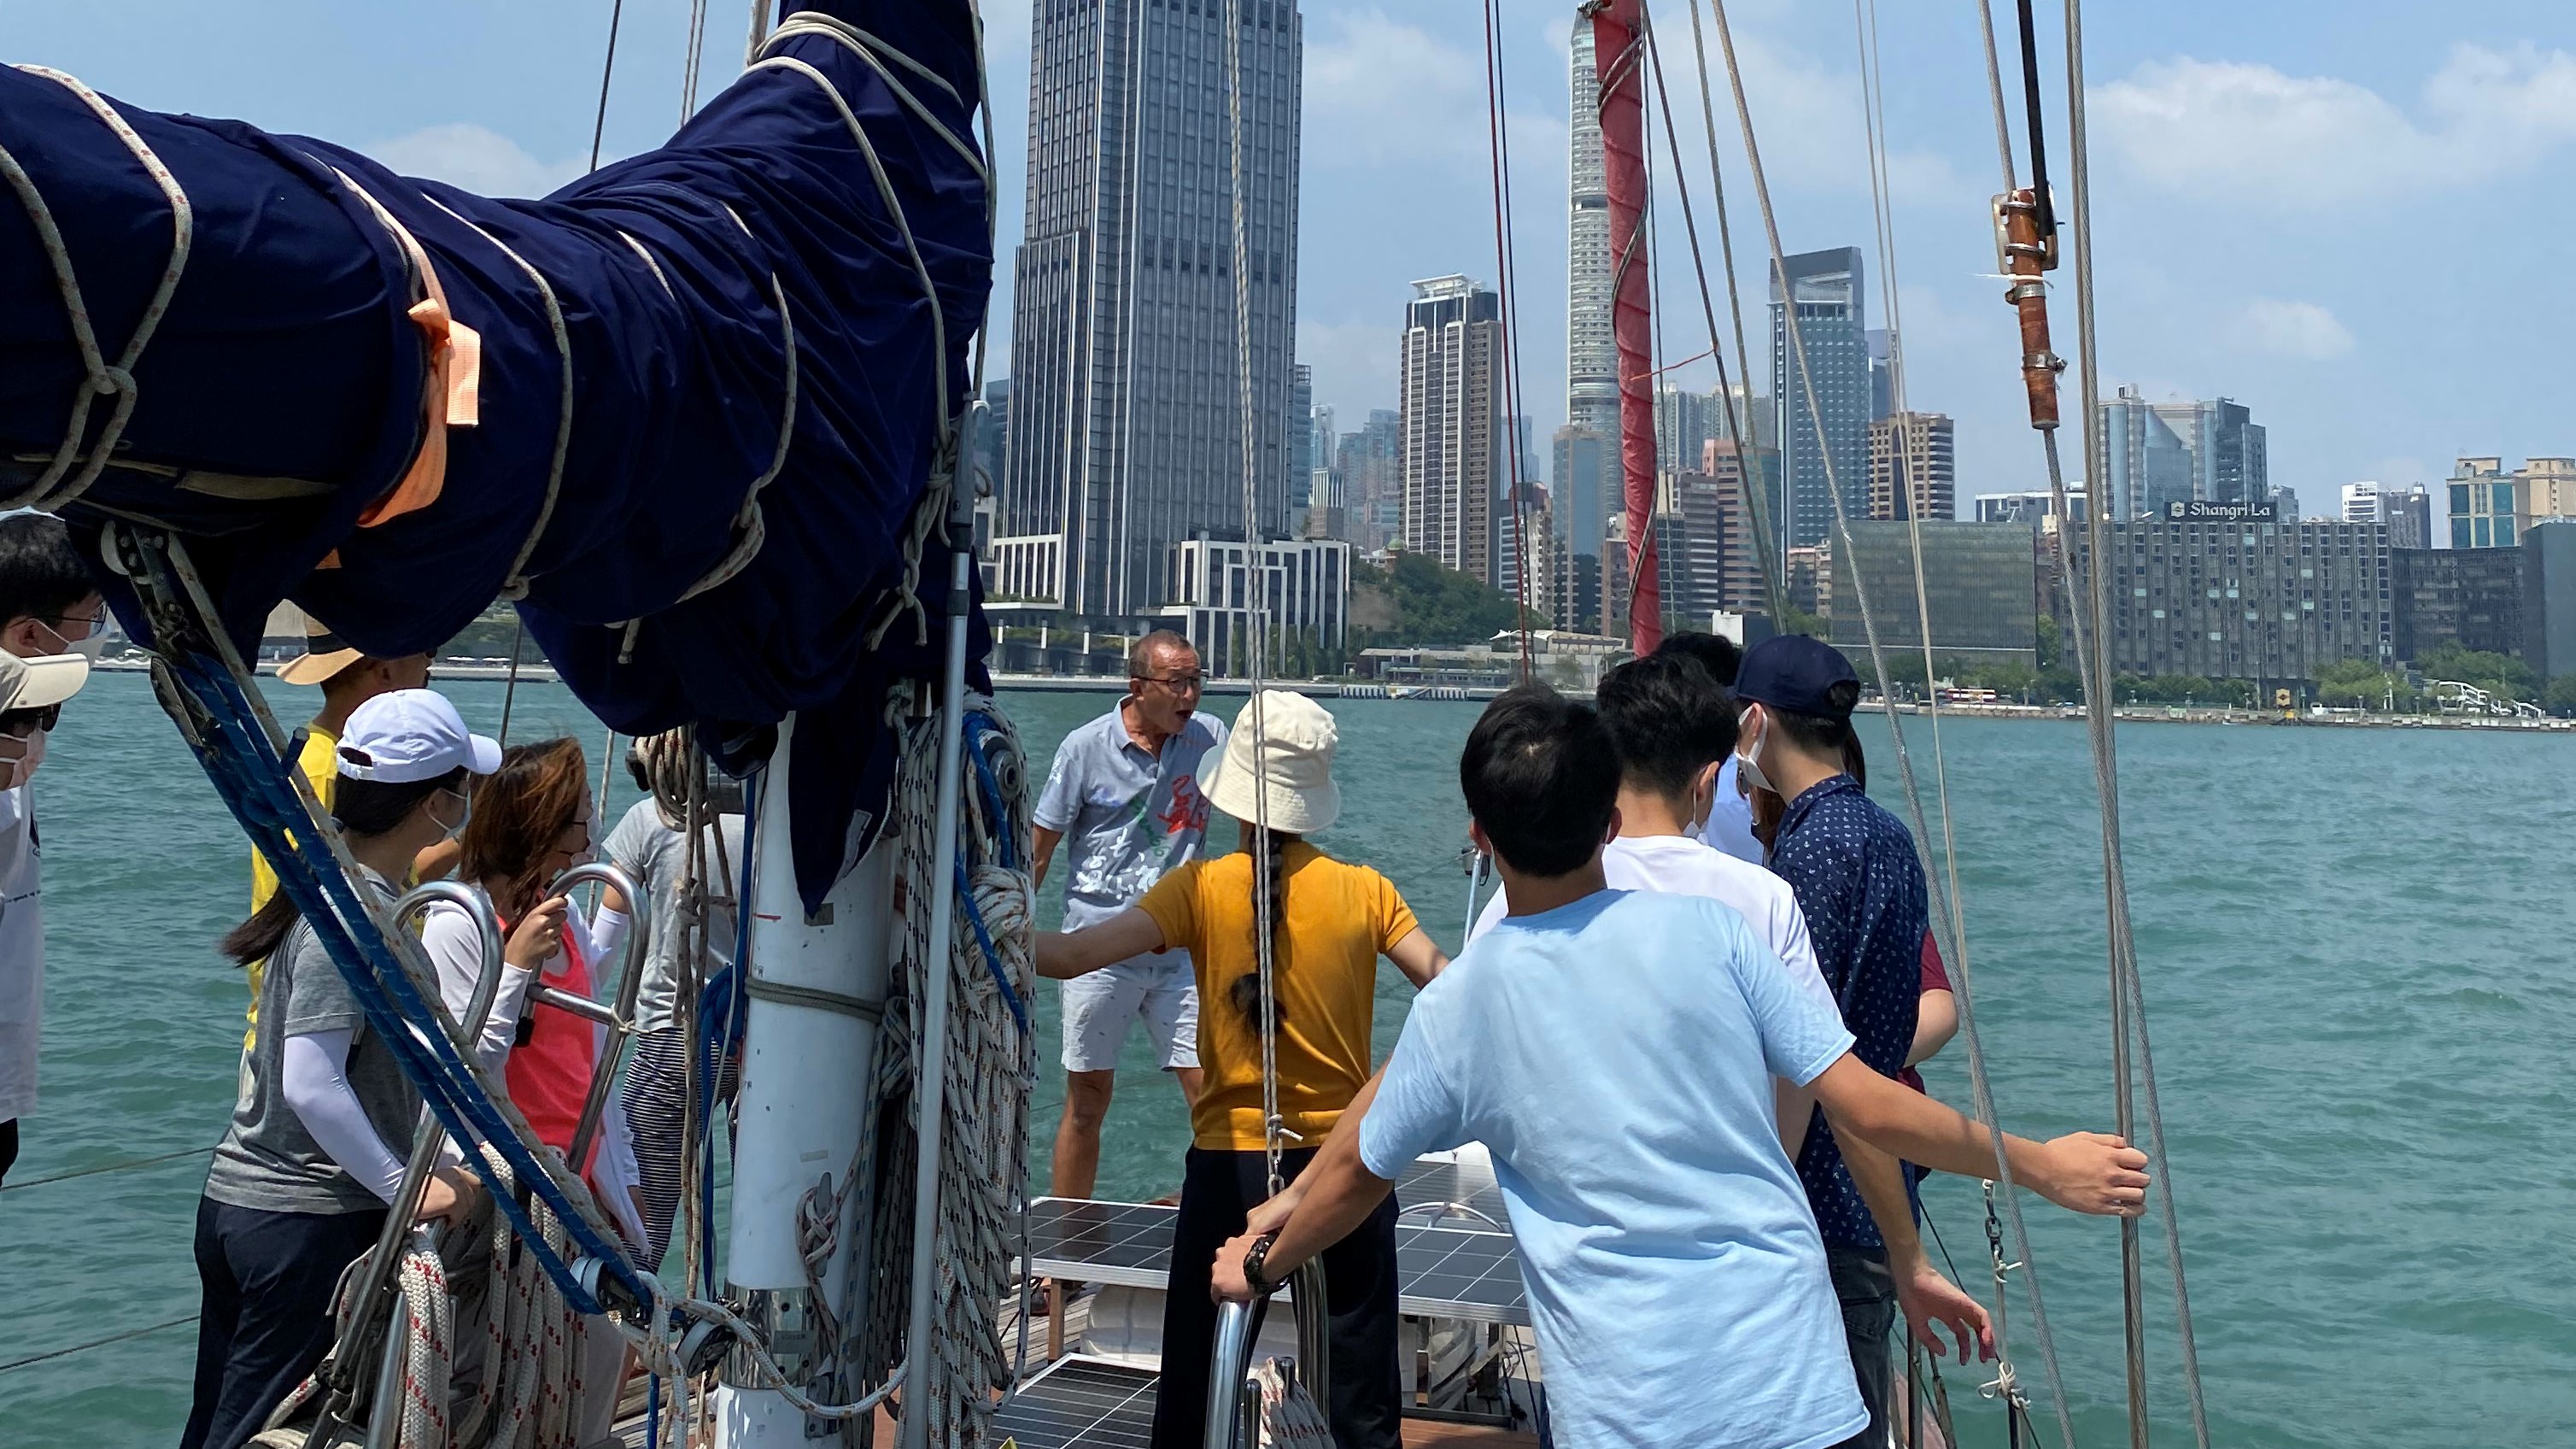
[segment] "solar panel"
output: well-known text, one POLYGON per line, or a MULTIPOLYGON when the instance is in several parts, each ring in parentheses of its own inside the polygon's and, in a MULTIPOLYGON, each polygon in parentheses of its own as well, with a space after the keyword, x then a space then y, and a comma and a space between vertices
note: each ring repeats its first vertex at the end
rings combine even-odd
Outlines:
POLYGON ((1507 1209, 1489 1164, 1479 1161, 1463 1163, 1424 1157, 1409 1165, 1395 1192, 1406 1222, 1469 1231, 1508 1232, 1507 1209))
MULTIPOLYGON (((1030 1203, 1028 1222, 1031 1269, 1041 1276, 1158 1289, 1168 1280, 1176 1207, 1045 1198, 1030 1203)), ((1418 1316, 1526 1325, 1530 1322, 1516 1255, 1509 1234, 1403 1222, 1396 1229, 1401 1311, 1418 1316)))
POLYGON ((1150 1441, 1158 1375, 1151 1370, 1077 1355, 1060 1359, 1032 1378, 997 1406, 987 1442, 1014 1441, 1024 1449, 1145 1449, 1150 1441))

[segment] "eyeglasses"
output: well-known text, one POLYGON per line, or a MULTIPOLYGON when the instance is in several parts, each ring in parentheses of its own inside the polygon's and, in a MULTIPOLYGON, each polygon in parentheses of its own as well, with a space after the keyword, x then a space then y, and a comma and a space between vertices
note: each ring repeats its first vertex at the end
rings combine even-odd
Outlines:
POLYGON ((0 735, 23 739, 39 730, 51 731, 59 721, 62 707, 58 704, 42 708, 11 710, 0 713, 0 735))
POLYGON ((1158 684, 1175 694, 1183 695, 1200 692, 1207 681, 1204 672, 1176 677, 1136 676, 1139 681, 1158 684))
POLYGON ((67 643, 75 644, 102 634, 107 626, 107 617, 103 609, 100 613, 84 617, 64 615, 44 616, 43 621, 67 643))

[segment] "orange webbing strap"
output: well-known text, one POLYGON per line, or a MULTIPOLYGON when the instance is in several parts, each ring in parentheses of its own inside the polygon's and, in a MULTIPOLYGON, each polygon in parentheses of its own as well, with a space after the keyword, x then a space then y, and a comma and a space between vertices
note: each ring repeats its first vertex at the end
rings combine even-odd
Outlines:
POLYGON ((435 269, 415 237, 397 219, 343 172, 339 179, 362 200, 408 254, 426 294, 408 309, 408 315, 423 333, 427 365, 424 389, 425 426, 419 449, 398 486, 367 509, 357 520, 360 527, 375 526, 432 504, 443 488, 447 459, 447 428, 479 425, 480 337, 477 331, 453 319, 435 269))

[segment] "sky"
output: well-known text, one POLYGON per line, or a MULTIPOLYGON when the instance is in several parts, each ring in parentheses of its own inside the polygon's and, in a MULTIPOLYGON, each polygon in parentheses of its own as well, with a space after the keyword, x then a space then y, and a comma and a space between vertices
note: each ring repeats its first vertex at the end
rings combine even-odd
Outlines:
MULTIPOLYGON (((2289 6, 2198 0, 2096 5, 2085 16, 2102 388, 2134 384, 2153 399, 2230 395, 2269 429, 2270 475, 2318 513, 2346 481, 2439 482, 2459 454, 2575 454, 2576 296, 2561 263, 2576 207, 2576 7, 2525 0, 2361 0, 2289 6)), ((589 152, 612 0, 336 0, 125 0, 111 7, 0 0, 0 59, 54 65, 127 102, 333 138, 407 170, 502 194, 539 194, 582 170, 589 152)), ((1454 272, 1497 276, 1481 9, 1462 0, 1306 1, 1298 352, 1347 431, 1369 408, 1394 406, 1397 332, 1411 280, 1454 272)), ((2002 304, 1986 207, 2001 181, 1975 3, 1890 4, 1880 16, 1895 275, 1911 406, 1957 417, 1959 497, 2042 485, 2041 453, 2022 416, 2011 312, 2002 304)), ((1785 249, 1865 248, 1870 326, 1885 325, 1851 6, 1739 0, 1728 8, 1785 249)), ((1501 27, 1524 407, 1543 437, 1563 419, 1568 0, 1504 0, 1501 27)), ((602 146, 610 158, 656 145, 678 120, 689 8, 682 0, 626 0, 602 146)), ((1003 188, 994 345, 1006 357, 1009 263, 1022 212, 1030 0, 984 5, 1003 188)), ((1649 114, 1658 169, 1686 173, 1725 320, 1687 10, 1657 6, 1684 167, 1665 167, 1661 114, 1649 114)), ((1674 191, 1660 181, 1653 263, 1665 359, 1701 353, 1709 344, 1674 191)), ((1759 350, 1765 246, 1711 33, 1712 80, 1741 287, 1759 350)), ((2063 204, 2069 164, 2060 11, 2042 4, 2051 166, 2063 204)), ((700 95, 718 90, 738 66, 748 6, 710 7, 700 95)), ((2074 351, 2072 268, 2051 303, 2061 353, 2074 351)), ((1671 375, 1702 387, 1715 376, 1702 362, 1671 375)))

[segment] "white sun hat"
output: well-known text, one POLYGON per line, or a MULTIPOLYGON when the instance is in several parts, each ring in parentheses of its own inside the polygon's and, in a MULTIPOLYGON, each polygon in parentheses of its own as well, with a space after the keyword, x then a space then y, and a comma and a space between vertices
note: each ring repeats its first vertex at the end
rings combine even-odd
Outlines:
POLYGON ((1240 821, 1251 822, 1265 815, 1269 829, 1303 835, 1327 828, 1339 814, 1340 793, 1331 773, 1338 735, 1335 719, 1313 700, 1289 691, 1270 690, 1251 698, 1233 725, 1224 754, 1201 784, 1209 802, 1240 821), (1257 813, 1256 799, 1267 806, 1257 813))

